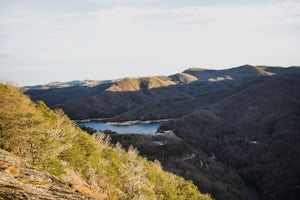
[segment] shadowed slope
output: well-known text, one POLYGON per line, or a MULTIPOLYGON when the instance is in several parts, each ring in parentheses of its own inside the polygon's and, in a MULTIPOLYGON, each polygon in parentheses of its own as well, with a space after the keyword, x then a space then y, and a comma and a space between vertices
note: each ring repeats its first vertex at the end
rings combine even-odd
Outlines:
POLYGON ((300 119, 299 115, 300 111, 300 75, 292 75, 288 76, 278 77, 266 80, 260 80, 253 82, 242 90, 202 109, 197 111, 182 118, 163 125, 161 128, 175 130, 177 135, 199 150, 203 150, 208 154, 215 153, 216 159, 236 170, 246 181, 256 186, 262 199, 296 199, 299 194, 298 186, 300 179, 299 167, 300 153, 299 149, 300 139, 299 131, 300 129, 300 119))

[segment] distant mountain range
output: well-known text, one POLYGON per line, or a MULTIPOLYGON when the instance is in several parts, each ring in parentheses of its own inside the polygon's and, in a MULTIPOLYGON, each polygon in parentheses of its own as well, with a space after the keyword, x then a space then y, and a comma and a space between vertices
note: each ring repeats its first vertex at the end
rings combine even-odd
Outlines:
POLYGON ((24 88, 33 100, 41 100, 45 101, 47 105, 53 108, 58 107, 63 108, 66 113, 73 119, 102 118, 112 118, 116 121, 122 121, 136 119, 145 120, 180 117, 195 111, 195 107, 200 108, 229 96, 242 89, 255 80, 262 80, 274 77, 299 74, 300 67, 287 67, 289 68, 278 67, 256 66, 246 65, 240 67, 224 70, 209 70, 197 68, 191 68, 183 72, 168 76, 157 76, 138 78, 126 78, 118 80, 96 81, 98 80, 74 81, 63 83, 56 82, 44 85, 33 86, 24 88))
MULTIPOLYGON (((223 70, 211 70, 196 68, 191 68, 179 73, 169 76, 159 76, 136 78, 126 78, 118 80, 104 81, 84 81, 50 84, 44 86, 26 87, 26 93, 34 100, 44 100, 51 108, 60 107, 73 119, 108 118, 112 121, 174 119, 160 126, 161 130, 174 130, 177 136, 197 150, 206 153, 208 159, 212 154, 221 163, 234 170, 235 174, 258 189, 261 199, 297 199, 300 195, 300 150, 300 67, 277 67, 244 65, 239 67, 223 70)), ((197 177, 184 172, 182 175, 197 182, 197 177)), ((208 191, 219 199, 222 199, 222 192, 208 191)), ((194 168, 201 171, 199 164, 195 163, 194 168)), ((225 176, 218 179, 226 180, 225 176)))
MULTIPOLYGON (((147 89, 162 87, 179 84, 185 84, 190 83, 196 81, 211 81, 234 80, 239 80, 244 79, 255 78, 259 76, 269 76, 285 74, 293 73, 299 71, 299 66, 285 68, 283 67, 257 66, 245 65, 238 67, 229 69, 221 70, 216 70, 197 68, 190 68, 180 73, 168 76, 157 76, 141 78, 127 78, 115 80, 107 80, 103 81, 97 80, 82 80, 84 81, 77 80, 66 82, 54 82, 47 84, 43 85, 29 86, 23 87, 27 90, 44 90, 58 88, 65 88, 74 86, 93 87, 104 84, 109 84, 121 86, 118 91, 134 91, 139 90, 144 86, 148 86, 147 89), (135 85, 137 87, 132 87, 135 85), (128 86, 129 88, 125 87, 128 86)), ((114 87, 108 90, 114 91, 114 87)))

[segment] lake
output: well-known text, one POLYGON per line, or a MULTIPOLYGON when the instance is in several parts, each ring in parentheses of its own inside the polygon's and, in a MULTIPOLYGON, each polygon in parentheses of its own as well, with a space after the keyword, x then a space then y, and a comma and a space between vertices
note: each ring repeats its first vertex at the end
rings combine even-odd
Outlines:
POLYGON ((101 131, 109 130, 114 131, 121 134, 145 134, 150 135, 155 133, 161 124, 160 122, 140 123, 136 123, 123 125, 115 123, 106 122, 96 121, 91 121, 87 122, 81 122, 77 124, 82 125, 101 131))

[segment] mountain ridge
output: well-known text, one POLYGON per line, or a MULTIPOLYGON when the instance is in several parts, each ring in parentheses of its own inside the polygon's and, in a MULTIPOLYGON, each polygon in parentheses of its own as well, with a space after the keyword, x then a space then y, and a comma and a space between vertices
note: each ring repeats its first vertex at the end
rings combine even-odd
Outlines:
MULTIPOLYGON (((261 66, 257 67, 246 65, 240 67, 224 70, 220 70, 190 69, 183 72, 168 76, 156 76, 137 78, 128 78, 112 81, 104 81, 97 85, 90 87, 83 85, 76 85, 68 87, 57 88, 57 84, 55 87, 43 86, 34 87, 34 89, 26 88, 26 93, 30 95, 33 100, 43 100, 48 105, 53 108, 58 107, 63 108, 68 115, 73 119, 104 118, 114 118, 117 120, 123 120, 118 115, 134 109, 138 109, 142 106, 151 103, 172 99, 192 98, 218 88, 229 90, 240 85, 256 79, 278 76, 283 76, 294 73, 299 73, 300 69, 299 67, 282 68, 261 66)), ((158 119, 162 119, 163 116, 153 118, 153 120, 158 119)), ((171 118, 174 116, 169 116, 166 118, 171 118)))
MULTIPOLYGON (((247 69, 247 67, 249 72, 250 72, 249 68, 250 69, 257 71, 259 71, 263 74, 268 76, 280 71, 280 69, 299 69, 300 67, 300 66, 296 66, 284 67, 278 66, 276 67, 259 65, 257 66, 247 65, 243 65, 241 66, 228 69, 222 69, 218 70, 216 69, 194 68, 190 68, 176 74, 175 74, 168 76, 162 76, 156 75, 158 76, 140 77, 127 77, 118 79, 108 80, 87 80, 79 81, 81 80, 76 80, 65 82, 53 82, 46 84, 31 86, 26 86, 22 87, 26 90, 41 89, 64 88, 64 87, 81 86, 94 87, 101 84, 106 83, 117 83, 123 80, 124 79, 138 80, 142 80, 147 78, 151 79, 152 78, 158 78, 162 77, 165 79, 169 77, 172 81, 176 82, 176 79, 178 79, 178 76, 188 77, 190 77, 185 79, 194 79, 196 82, 195 77, 199 81, 199 77, 193 75, 193 74, 210 73, 224 74, 224 73, 240 69, 247 69)), ((192 81, 179 81, 181 83, 190 82, 192 81)), ((215 77, 211 77, 209 78, 213 78, 215 77)))

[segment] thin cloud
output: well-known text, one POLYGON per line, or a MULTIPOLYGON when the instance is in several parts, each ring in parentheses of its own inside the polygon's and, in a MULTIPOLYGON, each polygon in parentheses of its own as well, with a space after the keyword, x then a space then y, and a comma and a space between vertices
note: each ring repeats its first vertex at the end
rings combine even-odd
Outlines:
POLYGON ((7 58, 13 56, 11 54, 1 53, 0 54, 0 58, 7 58))
POLYGON ((7 19, 0 19, 0 25, 13 25, 20 24, 24 23, 24 20, 22 19, 11 18, 7 19))
POLYGON ((111 8, 98 10, 99 11, 91 11, 84 13, 65 13, 61 16, 64 18, 76 19, 80 18, 83 20, 87 20, 87 22, 93 18, 99 22, 112 23, 122 23, 126 22, 135 23, 148 23, 155 22, 164 23, 172 22, 172 24, 182 24, 196 26, 194 25, 201 26, 207 25, 214 26, 243 26, 258 27, 268 25, 300 25, 300 1, 287 1, 282 3, 265 4, 245 6, 244 5, 232 6, 197 6, 189 7, 167 8, 139 8, 124 6, 119 6, 111 8))
POLYGON ((69 19, 78 18, 83 16, 83 14, 79 12, 67 12, 69 13, 65 13, 61 14, 61 18, 64 19, 69 19))

